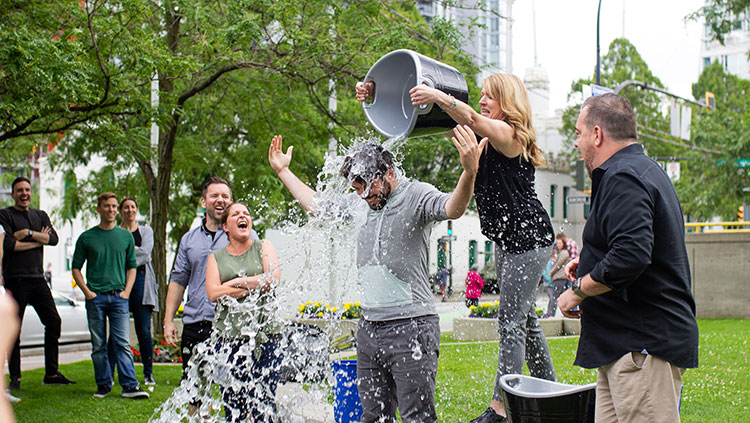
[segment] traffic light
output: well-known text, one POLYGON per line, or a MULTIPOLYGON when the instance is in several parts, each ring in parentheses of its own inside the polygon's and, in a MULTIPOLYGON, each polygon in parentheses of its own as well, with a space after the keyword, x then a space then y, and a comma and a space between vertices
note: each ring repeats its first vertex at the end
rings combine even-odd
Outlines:
POLYGON ((453 234, 452 222, 450 219, 447 223, 447 235, 449 235, 449 236, 453 234))
POLYGON ((738 221, 742 222, 743 220, 744 222, 744 206, 740 205, 742 206, 739 206, 737 214, 738 221))

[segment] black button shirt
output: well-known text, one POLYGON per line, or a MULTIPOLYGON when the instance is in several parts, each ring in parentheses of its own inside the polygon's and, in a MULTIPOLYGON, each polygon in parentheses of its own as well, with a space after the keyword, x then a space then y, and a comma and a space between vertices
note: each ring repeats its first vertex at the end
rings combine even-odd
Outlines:
POLYGON ((644 154, 641 144, 632 144, 619 151, 592 172, 591 212, 584 229, 578 276, 590 274, 591 278, 610 287, 612 291, 582 301, 582 329, 575 365, 587 368, 596 368, 614 361, 629 352, 644 352, 658 357, 682 368, 698 367, 698 334, 684 234, 684 224, 681 207, 672 183, 660 166, 644 154))

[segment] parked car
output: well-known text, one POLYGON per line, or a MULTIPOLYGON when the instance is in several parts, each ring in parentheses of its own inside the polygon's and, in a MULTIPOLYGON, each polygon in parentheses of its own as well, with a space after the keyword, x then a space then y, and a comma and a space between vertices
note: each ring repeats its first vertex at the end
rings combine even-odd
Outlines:
MULTIPOLYGON (((89 342, 90 340, 85 304, 73 298, 52 290, 52 296, 62 321, 61 330, 61 335, 59 341, 61 344, 66 343, 89 342)), ((20 340, 21 347, 44 346, 44 327, 41 322, 33 307, 29 305, 26 308, 22 325, 20 340)))

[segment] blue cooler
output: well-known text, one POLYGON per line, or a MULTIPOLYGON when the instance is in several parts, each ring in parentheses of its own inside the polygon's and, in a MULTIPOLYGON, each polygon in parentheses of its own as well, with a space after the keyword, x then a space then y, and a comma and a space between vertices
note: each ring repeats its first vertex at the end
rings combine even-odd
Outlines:
POLYGON ((359 422, 362 414, 362 408, 358 392, 357 381, 357 359, 352 360, 336 360, 332 361, 332 368, 335 379, 335 384, 333 389, 334 407, 334 418, 337 423, 342 423, 359 422))

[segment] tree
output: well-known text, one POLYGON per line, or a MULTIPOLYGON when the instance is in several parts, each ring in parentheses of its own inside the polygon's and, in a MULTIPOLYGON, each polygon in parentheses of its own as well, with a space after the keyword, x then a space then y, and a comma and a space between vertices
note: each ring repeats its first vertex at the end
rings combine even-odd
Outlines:
POLYGON ((0 145, 56 144, 51 163, 65 173, 66 189, 63 216, 70 217, 89 207, 93 193, 108 190, 138 198, 143 210, 149 210, 155 234, 153 261, 162 294, 166 291, 167 228, 171 225, 173 239, 179 239, 193 219, 203 177, 217 173, 235 180, 235 196, 254 205, 271 204, 265 210, 275 210, 290 200, 264 161, 269 140, 274 133, 284 133, 288 142, 296 144, 294 170, 303 180, 314 181, 330 138, 350 136, 363 130, 362 110, 350 96, 340 94, 338 111, 328 110, 331 80, 339 93, 352 93, 354 84, 377 58, 396 48, 413 48, 429 54, 437 51, 463 64, 469 61, 444 47, 452 34, 442 25, 438 34, 418 23, 413 2, 374 0, 253 0, 222 2, 199 0, 169 0, 157 2, 145 0, 86 0, 53 2, 4 0, 0 3, 1 31, 0 56, 0 145), (75 173, 76 166, 88 164, 100 156, 106 163, 83 178, 75 173), (149 96, 152 79, 158 81, 159 106, 152 107, 149 96), (150 136, 152 122, 159 126, 159 138, 152 144, 150 136))
POLYGON ((742 21, 741 20, 744 13, 746 19, 750 18, 750 0, 708 0, 704 6, 687 16, 687 19, 694 20, 699 20, 703 19, 711 29, 709 34, 711 38, 718 41, 723 45, 724 43, 724 36, 735 28, 737 23, 742 21))
POLYGON ((750 81, 726 73, 720 64, 716 62, 704 69, 697 82, 692 87, 694 98, 701 98, 707 90, 717 95, 716 109, 701 109, 696 111, 692 121, 691 142, 697 146, 717 153, 694 150, 686 152, 689 158, 678 182, 675 184, 685 213, 700 220, 707 220, 717 215, 726 220, 735 220, 738 207, 744 203, 747 204, 750 193, 743 192, 743 187, 750 187, 750 168, 740 160, 750 158, 750 86, 750 81))
MULTIPOLYGON (((639 139, 650 156, 673 156, 676 150, 674 145, 664 142, 662 134, 669 131, 669 119, 663 114, 664 98, 655 92, 630 87, 623 90, 620 94, 631 102, 639 127, 639 139)), ((613 89, 623 82, 629 80, 636 80, 661 88, 665 88, 662 82, 651 71, 636 49, 627 39, 619 38, 612 41, 606 55, 602 58, 601 71, 601 77, 602 85, 613 89)), ((577 157, 578 153, 574 151, 573 142, 575 138, 575 124, 580 108, 579 104, 565 110, 563 114, 563 127, 562 131, 571 150, 571 156, 577 157)), ((579 98, 583 84, 591 85, 595 83, 592 72, 592 77, 579 79, 572 84, 568 99, 579 98)))

